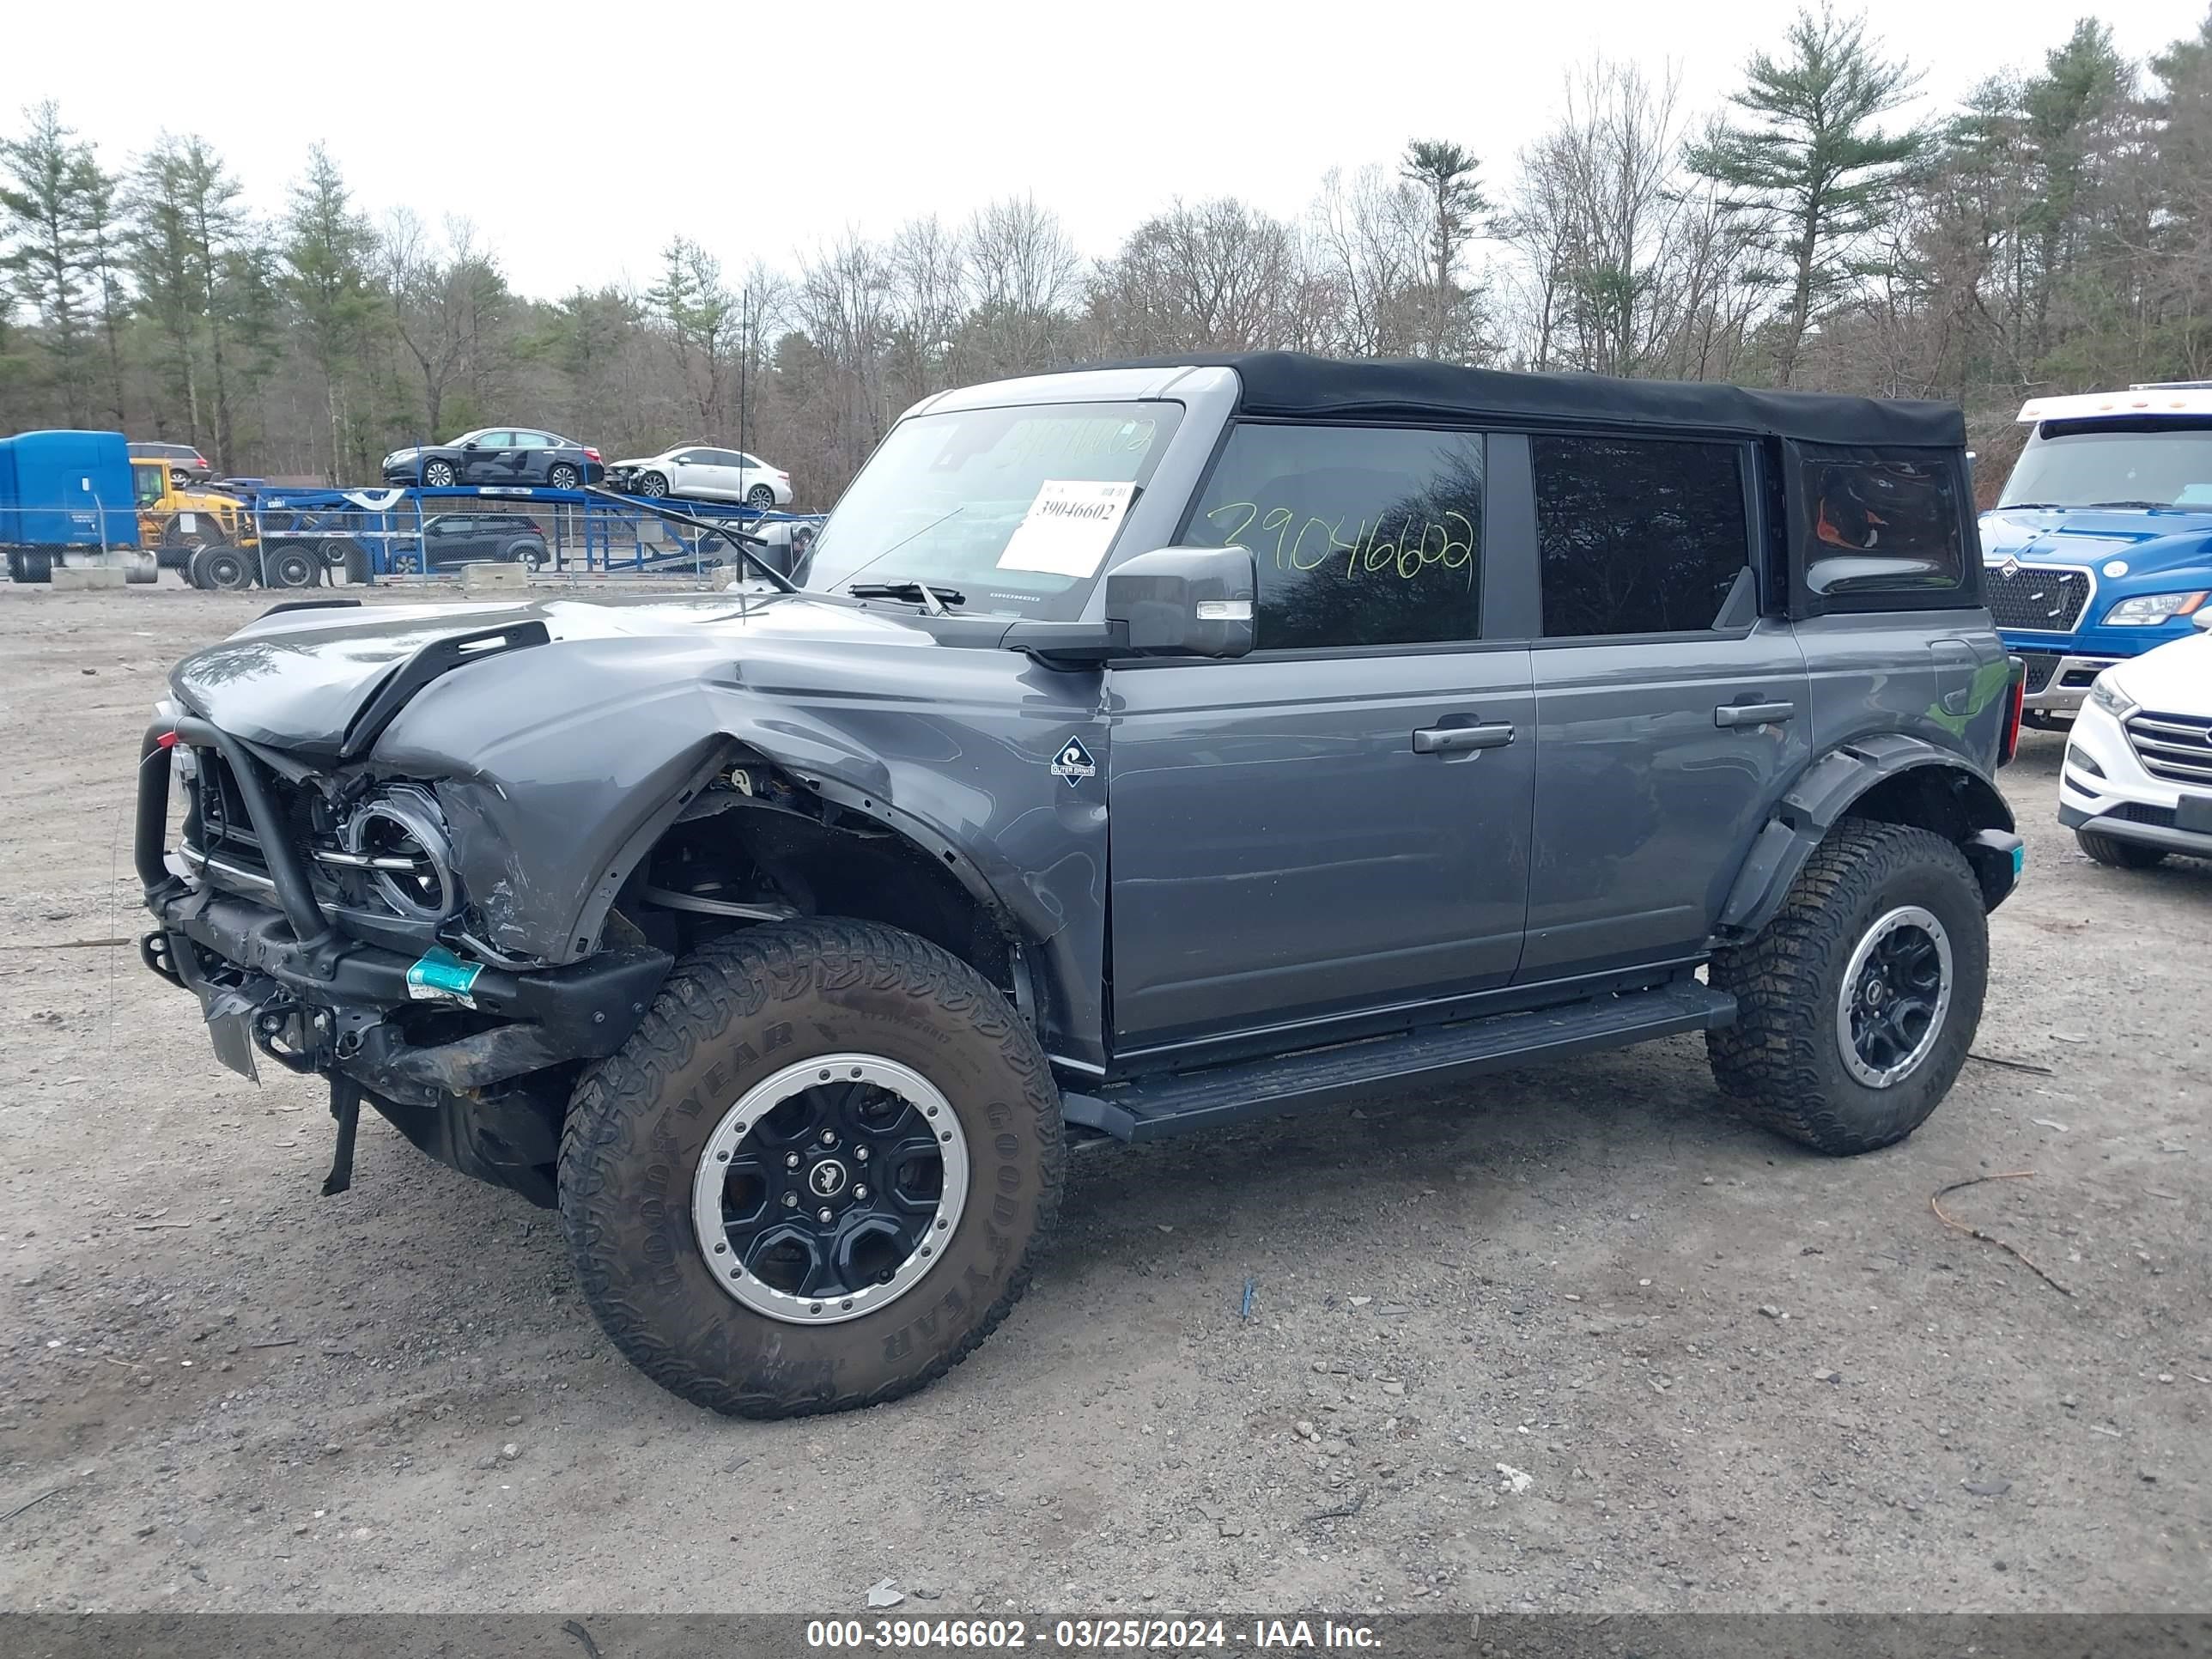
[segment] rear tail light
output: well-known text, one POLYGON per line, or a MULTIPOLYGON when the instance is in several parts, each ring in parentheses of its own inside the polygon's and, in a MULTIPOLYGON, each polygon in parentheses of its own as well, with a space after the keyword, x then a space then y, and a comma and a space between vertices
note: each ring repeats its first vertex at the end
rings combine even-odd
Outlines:
POLYGON ((586 447, 583 452, 586 459, 593 462, 600 462, 602 459, 600 453, 595 448, 586 447))
POLYGON ((1997 764, 2003 767, 2016 757, 2023 722, 2026 670, 2024 661, 2018 656, 2009 659, 2010 675, 2006 694, 2005 714, 1998 752, 1997 764))

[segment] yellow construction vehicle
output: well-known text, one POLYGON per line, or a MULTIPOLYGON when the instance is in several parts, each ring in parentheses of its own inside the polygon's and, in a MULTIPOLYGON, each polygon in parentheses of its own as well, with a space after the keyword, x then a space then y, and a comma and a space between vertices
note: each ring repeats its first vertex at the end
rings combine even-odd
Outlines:
POLYGON ((252 553, 256 542, 254 520, 246 502, 235 495, 209 486, 175 483, 170 464, 162 459, 134 457, 131 460, 142 545, 155 552, 161 566, 185 569, 194 554, 204 547, 226 546, 252 553))

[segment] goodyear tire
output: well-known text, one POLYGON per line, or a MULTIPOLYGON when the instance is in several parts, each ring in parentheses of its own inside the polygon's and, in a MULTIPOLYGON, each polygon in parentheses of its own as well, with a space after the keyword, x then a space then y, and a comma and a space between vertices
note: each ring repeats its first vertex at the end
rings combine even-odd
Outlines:
POLYGON ((1710 982, 1737 997, 1736 1023, 1708 1033, 1709 1058, 1726 1103, 1745 1118, 1832 1155, 1850 1155, 1902 1141, 1936 1109, 1955 1079, 1974 1037, 1985 991, 1989 957, 1986 919, 1978 884, 1960 850, 1948 839, 1923 829, 1846 817, 1814 851, 1776 917, 1749 943, 1715 952, 1710 982))
POLYGON ((187 577, 193 586, 211 591, 240 591, 252 586, 258 577, 253 561, 246 554, 226 544, 204 547, 193 553, 187 565, 187 577))
POLYGON ((998 1324, 1026 1287, 1036 1255, 1056 1214, 1064 1156, 1060 1104, 1042 1048, 1005 998, 970 967, 934 945, 891 927, 839 918, 763 925, 715 941, 679 963, 629 1042, 581 1077, 566 1121, 559 1178, 562 1225, 590 1306, 618 1348, 653 1380, 695 1403, 728 1414, 772 1419, 856 1407, 902 1395, 950 1370, 998 1324))

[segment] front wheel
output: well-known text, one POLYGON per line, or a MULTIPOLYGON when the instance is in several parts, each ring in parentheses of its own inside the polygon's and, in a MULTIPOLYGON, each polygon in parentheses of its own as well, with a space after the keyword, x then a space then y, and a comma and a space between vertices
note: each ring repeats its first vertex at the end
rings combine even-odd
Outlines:
POLYGON ((659 499, 669 494, 669 482, 664 475, 656 471, 648 471, 639 480, 638 495, 648 499, 659 499))
POLYGON ((425 464, 422 471, 422 482, 424 487, 442 489, 454 486, 457 482, 457 474, 453 465, 445 459, 433 459, 425 464))
POLYGON ((2157 866, 2168 857, 2166 849, 2122 840, 2082 829, 2076 831, 2077 842, 2084 854, 2102 866, 2127 870, 2142 870, 2157 866))
POLYGON ((970 967, 935 945, 890 927, 839 918, 761 926, 715 941, 680 963, 629 1043, 586 1073, 570 1104, 559 1171, 562 1224, 590 1306, 614 1343, 653 1380, 695 1403, 729 1414, 770 1419, 857 1407, 905 1395, 957 1364, 1000 1322, 1024 1289, 1059 1203, 1063 1148, 1060 1104, 1042 1048, 1005 998, 970 967))
POLYGON ((1829 1154, 1862 1153, 1903 1140, 1934 1110, 1954 1081, 1978 1028, 1989 969, 1986 918, 1978 883, 1958 846, 1931 830, 1848 817, 1816 848, 1778 913, 1754 939, 1714 953, 1710 982, 1738 999, 1735 1024, 1708 1033, 1709 1057, 1727 1103, 1741 1115, 1829 1154))

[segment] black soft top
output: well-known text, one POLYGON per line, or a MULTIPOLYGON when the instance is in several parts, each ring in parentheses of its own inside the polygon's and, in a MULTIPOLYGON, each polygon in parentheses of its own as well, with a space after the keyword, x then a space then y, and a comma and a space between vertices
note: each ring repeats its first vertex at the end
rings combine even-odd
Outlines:
POLYGON ((1963 447, 1966 435, 1962 410, 1954 404, 1738 387, 1723 383, 1620 379, 1583 374, 1503 372, 1420 360, 1334 359, 1293 352, 1197 354, 1079 366, 1085 368, 1228 367, 1240 375, 1242 412, 1259 416, 1313 418, 1508 416, 1517 422, 1687 428, 1850 446, 1893 445, 1963 447))

